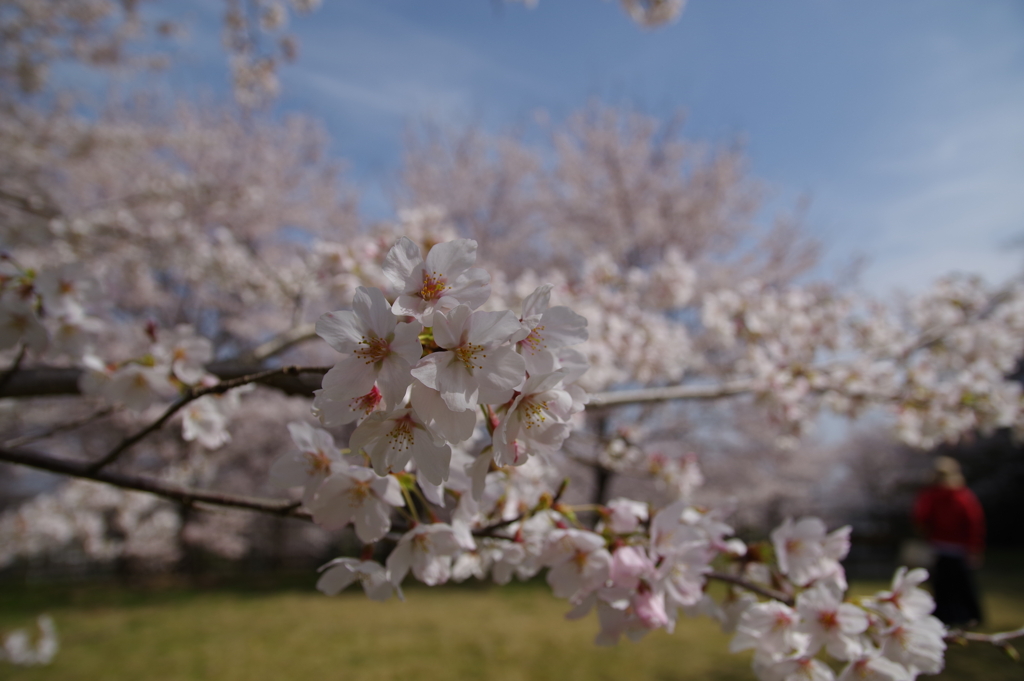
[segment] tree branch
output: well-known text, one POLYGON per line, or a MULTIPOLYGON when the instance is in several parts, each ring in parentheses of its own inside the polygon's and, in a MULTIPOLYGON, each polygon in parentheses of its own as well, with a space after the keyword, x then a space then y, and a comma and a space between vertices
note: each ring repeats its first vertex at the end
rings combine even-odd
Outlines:
POLYGON ((3 446, 11 448, 16 448, 33 441, 46 438, 63 431, 76 429, 87 424, 111 414, 116 410, 115 407, 105 407, 85 417, 72 421, 56 425, 37 432, 33 434, 28 434, 5 442, 3 446))
POLYGON ((1011 631, 991 634, 987 634, 957 630, 950 630, 944 638, 950 641, 967 641, 987 643, 997 646, 1003 646, 1009 641, 1018 638, 1024 638, 1024 627, 1011 631))
POLYGON ((20 348, 16 357, 9 368, 0 376, 0 391, 4 388, 18 372, 27 350, 27 347, 25 343, 21 343, 20 348))
POLYGON ((757 384, 750 378, 707 385, 683 385, 654 388, 601 392, 591 394, 587 407, 597 408, 636 403, 679 400, 701 400, 716 399, 754 391, 757 384))
POLYGON ((720 572, 713 571, 705 574, 706 578, 729 583, 762 596, 779 601, 791 607, 796 603, 793 597, 780 591, 752 582, 746 580, 740 577, 720 572))
POLYGON ((108 453, 87 468, 92 472, 96 472, 114 461, 126 450, 163 426, 173 415, 190 402, 209 394, 222 394, 232 389, 248 384, 258 382, 277 375, 296 376, 306 373, 326 374, 330 367, 307 367, 289 366, 276 369, 272 369, 224 381, 212 386, 190 388, 164 411, 160 417, 134 434, 124 439, 108 453))
POLYGON ((314 324, 304 324, 293 328, 261 344, 249 352, 243 355, 244 359, 256 362, 261 362, 277 355, 300 343, 317 338, 314 324))
POLYGON ((299 509, 301 503, 289 500, 260 498, 189 488, 169 483, 155 478, 108 471, 94 471, 89 464, 62 459, 38 452, 0 448, 0 460, 51 472, 101 482, 122 488, 149 493, 184 504, 199 503, 250 510, 276 515, 311 520, 311 514, 299 509))
MULTIPOLYGON (((43 367, 21 369, 13 375, 6 385, 0 386, 0 398, 22 398, 82 394, 78 384, 83 370, 79 368, 43 367)), ((283 374, 269 374, 258 382, 291 395, 312 395, 314 390, 320 387, 319 381, 304 379, 301 375, 283 374)), ((266 369, 258 364, 233 361, 213 362, 206 367, 207 371, 222 380, 229 380, 258 373, 266 369)))

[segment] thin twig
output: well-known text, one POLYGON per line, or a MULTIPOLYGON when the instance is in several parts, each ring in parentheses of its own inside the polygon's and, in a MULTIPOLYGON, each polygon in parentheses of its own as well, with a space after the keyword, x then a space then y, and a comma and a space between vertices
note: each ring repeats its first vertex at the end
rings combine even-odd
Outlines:
POLYGON ((307 367, 289 366, 259 372, 220 382, 212 386, 190 388, 164 411, 160 417, 134 434, 126 438, 100 459, 89 465, 89 472, 96 472, 113 462, 125 451, 149 435, 161 428, 173 415, 190 402, 209 394, 222 394, 234 388, 264 380, 270 377, 281 375, 296 376, 303 373, 326 373, 330 367, 307 367))
POLYGON ((989 634, 973 632, 968 632, 956 629, 949 631, 945 637, 946 640, 953 641, 963 640, 967 641, 987 643, 997 646, 1003 646, 1009 641, 1018 638, 1024 638, 1024 627, 1011 631, 989 634))
MULTIPOLYGON (((183 487, 154 478, 108 471, 93 471, 89 465, 31 451, 0 448, 0 460, 60 474, 97 481, 118 487, 152 494, 187 505, 198 503, 230 508, 235 508, 310 521, 313 515, 301 508, 301 502, 289 500, 261 498, 183 487)), ((794 600, 789 594, 728 574, 714 571, 705 574, 707 579, 725 582, 790 606, 794 606, 794 600)), ((1024 627, 1011 631, 989 634, 952 630, 945 636, 945 640, 987 643, 1004 648, 1011 639, 1024 638, 1024 627)), ((518 517, 475 531, 475 536, 489 536, 494 530, 522 519, 518 517)), ((552 502, 557 503, 564 489, 564 484, 552 502)))
POLYGON ((757 385, 753 380, 745 379, 709 385, 683 385, 654 388, 593 393, 589 397, 588 407, 593 408, 606 407, 636 403, 690 399, 691 400, 709 400, 741 394, 754 391, 757 385))
POLYGON ((708 579, 726 582, 760 595, 779 601, 791 607, 795 604, 793 597, 783 592, 752 582, 746 580, 740 577, 720 572, 713 571, 705 574, 708 579))
MULTIPOLYGON (((473 536, 490 537, 495 536, 494 531, 504 528, 522 520, 526 517, 526 513, 521 513, 516 516, 508 520, 503 520, 473 531, 473 536)), ((549 508, 553 508, 560 503, 561 498, 568 487, 569 479, 565 477, 550 502, 549 508)))
POLYGON ((271 339, 261 344, 243 356, 243 359, 258 362, 262 362, 283 352, 296 345, 317 338, 314 324, 303 324, 278 335, 271 339))
POLYGON ((99 410, 88 416, 72 421, 56 425, 41 431, 32 434, 28 434, 8 441, 4 443, 4 447, 16 448, 37 440, 46 438, 63 431, 73 430, 105 417, 115 412, 116 408, 111 406, 99 410))
POLYGON ((20 348, 16 357, 9 368, 0 377, 0 390, 2 390, 18 371, 27 351, 27 345, 22 342, 20 348))
POLYGON ((122 488, 145 492, 185 504, 199 503, 250 510, 282 516, 311 520, 311 514, 299 509, 302 503, 284 499, 268 499, 183 487, 154 478, 109 471, 92 470, 87 463, 70 461, 38 452, 0 448, 0 460, 61 474, 101 482, 122 488))

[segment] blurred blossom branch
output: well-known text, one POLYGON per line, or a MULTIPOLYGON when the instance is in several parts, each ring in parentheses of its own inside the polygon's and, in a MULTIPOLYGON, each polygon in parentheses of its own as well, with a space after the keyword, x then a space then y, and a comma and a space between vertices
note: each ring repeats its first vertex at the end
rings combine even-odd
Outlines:
POLYGON ((116 407, 108 406, 99 409, 85 417, 64 423, 59 423, 47 428, 12 439, 3 443, 4 447, 15 449, 21 446, 41 439, 45 439, 57 434, 79 428, 111 415, 116 411, 116 407))
POLYGON ((298 376, 304 374, 326 374, 330 367, 310 367, 289 366, 276 369, 271 369, 223 381, 210 386, 190 387, 154 421, 134 434, 124 439, 104 456, 88 466, 88 470, 95 473, 115 461, 128 449, 162 427, 167 421, 186 405, 206 395, 222 395, 230 390, 254 383, 259 383, 278 376, 298 376))
POLYGON ((95 470, 87 463, 67 460, 43 453, 26 450, 16 450, 0 447, 0 460, 64 475, 102 482, 116 487, 148 493, 187 505, 201 503, 242 509, 309 520, 311 514, 300 509, 300 503, 287 500, 267 499, 189 488, 150 477, 112 471, 95 470))

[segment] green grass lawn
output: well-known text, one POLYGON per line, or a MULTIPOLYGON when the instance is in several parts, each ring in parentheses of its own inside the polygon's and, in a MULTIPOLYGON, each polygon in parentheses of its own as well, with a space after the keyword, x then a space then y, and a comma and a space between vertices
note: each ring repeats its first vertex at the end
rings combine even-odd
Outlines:
MULTIPOLYGON (((550 596, 544 585, 535 583, 498 588, 412 588, 405 602, 374 603, 355 590, 330 599, 312 590, 312 575, 306 589, 221 588, 206 590, 177 587, 119 588, 109 585, 32 586, 24 587, 0 586, 0 629, 26 625, 41 611, 53 615, 61 636, 61 652, 49 667, 19 668, 0 662, 0 679, 23 680, 195 680, 232 681, 349 679, 430 681, 435 679, 552 680, 708 680, 753 679, 747 655, 729 655, 728 640, 709 619, 681 620, 675 633, 654 632, 639 643, 625 641, 615 648, 597 648, 591 642, 598 628, 594 616, 571 623, 563 619, 567 604, 550 596)), ((988 645, 951 650, 944 679, 1024 680, 1024 669, 988 645)), ((1015 628, 1024 623, 1024 579, 1009 573, 984 583, 990 630, 1015 628)), ((878 588, 880 584, 857 584, 860 593, 878 588)))

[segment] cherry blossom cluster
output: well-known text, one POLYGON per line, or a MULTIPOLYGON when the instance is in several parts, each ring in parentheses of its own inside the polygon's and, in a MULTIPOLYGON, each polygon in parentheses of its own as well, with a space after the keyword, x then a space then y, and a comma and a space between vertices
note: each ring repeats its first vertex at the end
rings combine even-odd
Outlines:
MULTIPOLYGON (((777 570, 797 593, 793 606, 774 600, 748 604, 731 624, 736 632, 729 648, 734 652, 754 649, 753 669, 759 678, 768 681, 794 678, 830 681, 837 677, 821 657, 827 656, 847 664, 837 678, 843 680, 867 678, 900 681, 915 679, 918 674, 936 674, 943 668, 946 629, 931 613, 935 607, 931 594, 917 587, 928 577, 923 569, 898 568, 890 589, 859 600, 844 598, 847 586, 839 561, 849 550, 849 526, 828 534, 823 522, 815 518, 804 518, 795 522, 788 520, 771 533, 777 570)), ((752 562, 743 568, 748 575, 766 572, 766 565, 752 562)))
POLYGON ((837 678, 823 659, 831 658, 847 664, 839 679, 877 678, 901 681, 942 669, 946 629, 930 614, 935 604, 918 586, 926 577, 924 570, 897 570, 891 589, 857 601, 845 598, 847 583, 841 563, 850 547, 850 527, 830 532, 818 518, 787 520, 772 533, 770 543, 749 546, 735 537, 720 513, 679 500, 659 509, 621 497, 595 509, 599 520, 592 528, 579 520, 584 508, 561 504, 553 464, 541 453, 514 467, 495 467, 489 451, 474 458, 461 447, 453 448, 451 473, 442 490, 410 468, 378 477, 370 467, 367 450, 338 450, 329 432, 298 422, 290 426, 297 450, 278 459, 271 472, 281 485, 304 487, 303 500, 319 524, 336 529, 352 523, 357 536, 368 545, 359 557, 336 558, 323 566, 317 587, 330 596, 358 582, 372 600, 402 597, 401 584, 409 573, 428 586, 475 577, 505 584, 513 578, 528 579, 544 570, 554 596, 569 600, 571 620, 596 610, 600 629, 595 643, 612 646, 624 635, 634 641, 653 629, 673 630, 679 615, 710 615, 733 635, 732 651, 755 650, 753 669, 761 680, 804 678, 828 680, 837 678), (742 580, 745 588, 729 587, 723 601, 713 600, 708 589, 710 579, 742 580), (401 532, 393 532, 392 514, 402 518, 401 532), (759 601, 750 589, 779 596, 759 601), (385 546, 386 559, 377 562, 385 546))
POLYGON ((147 560, 160 560, 166 558, 169 551, 176 558, 173 539, 180 527, 179 515, 169 504, 155 497, 137 492, 129 492, 86 480, 76 480, 61 488, 58 493, 39 496, 0 517, 0 568, 9 565, 19 558, 39 556, 74 545, 91 560, 106 561, 125 556, 147 560))
MULTIPOLYGON (((90 351, 81 359, 85 370, 78 383, 83 394, 98 396, 138 412, 144 412, 156 405, 163 405, 187 388, 217 385, 220 379, 206 371, 206 365, 213 357, 210 340, 197 335, 190 325, 181 325, 169 330, 160 330, 149 324, 145 332, 150 341, 146 352, 129 360, 113 363, 104 361, 90 351)), ((182 437, 187 442, 195 441, 207 449, 217 449, 230 440, 228 425, 230 416, 238 410, 240 397, 252 387, 243 386, 219 395, 209 394, 190 401, 181 409, 182 437)))
MULTIPOLYGON (((849 526, 830 533, 818 518, 789 519, 773 532, 770 544, 748 547, 716 511, 693 506, 684 497, 661 508, 622 497, 598 507, 562 504, 558 451, 586 397, 574 382, 587 367, 572 347, 586 339, 585 322, 568 308, 549 305, 551 285, 541 285, 525 298, 521 312, 479 310, 490 294, 488 273, 474 266, 476 242, 458 239, 433 246, 424 257, 412 240, 402 239, 385 255, 382 273, 391 281, 390 298, 378 288, 357 287, 351 309, 324 314, 316 332, 344 357, 325 376, 312 408, 327 426, 357 423, 343 451, 328 431, 298 421, 289 426, 296 449, 278 458, 270 474, 280 487, 302 487, 302 500, 316 523, 333 530, 351 525, 365 548, 358 557, 339 557, 323 566, 317 588, 332 595, 358 581, 374 601, 402 595, 401 585, 409 573, 428 586, 488 576, 498 583, 530 578, 544 570, 554 596, 570 601, 570 620, 596 610, 600 628, 596 642, 605 646, 661 628, 672 631, 680 614, 711 614, 735 634, 732 650, 755 649, 754 670, 761 679, 836 678, 820 657, 825 655, 848 664, 840 679, 869 672, 896 681, 941 669, 945 630, 930 614, 934 604, 918 586, 924 571, 897 572, 892 589, 856 604, 844 601, 847 584, 841 562, 849 550, 849 526), (721 604, 709 597, 709 577, 738 583, 721 604), (596 525, 580 521, 585 510, 597 514, 596 525), (762 603, 751 593, 778 594, 762 603)), ((681 498, 702 482, 694 460, 649 462, 681 498)), ((629 442, 623 438, 612 456, 629 457, 629 442)))
POLYGON ((1023 416, 1020 385, 1008 379, 1024 349, 1024 291, 1017 285, 995 292, 976 277, 956 276, 939 280, 930 291, 908 300, 902 308, 806 289, 775 290, 753 281, 705 295, 701 317, 713 340, 722 347, 733 348, 734 373, 752 379, 757 393, 794 435, 801 433, 823 407, 852 418, 872 407, 884 407, 896 413, 898 436, 913 447, 930 448, 942 442, 955 442, 966 432, 1018 426, 1023 416))
POLYGON ((104 327, 104 322, 86 312, 95 293, 95 286, 82 265, 70 265, 38 271, 20 266, 14 259, 8 255, 0 257, 0 351, 22 346, 39 354, 46 352, 54 356, 66 356, 77 360, 94 345, 96 336, 104 327))
MULTIPOLYGON (((7 257, 0 262, 0 351, 18 347, 32 351, 36 357, 69 358, 86 369, 78 383, 83 394, 97 396, 139 412, 174 398, 185 388, 216 384, 219 380, 204 368, 213 359, 213 346, 209 340, 197 335, 190 325, 181 325, 169 330, 160 330, 152 323, 144 329, 149 342, 145 350, 129 360, 111 362, 101 359, 98 354, 100 335, 109 326, 102 320, 87 311, 98 296, 95 283, 79 263, 37 271, 19 267, 12 258, 7 257)), ((242 389, 236 389, 223 396, 206 395, 190 402, 182 412, 182 438, 187 441, 197 441, 207 449, 216 449, 229 440, 228 417, 235 411, 242 389)))
POLYGON ((571 347, 587 339, 586 320, 564 306, 550 306, 550 286, 540 286, 524 302, 521 312, 477 310, 490 297, 489 273, 475 266, 476 242, 461 239, 434 245, 424 257, 415 242, 403 237, 386 255, 383 271, 392 283, 393 302, 378 288, 357 287, 351 309, 327 313, 317 322, 317 333, 344 356, 326 375, 313 403, 313 411, 328 427, 358 422, 349 442, 351 451, 365 453, 365 465, 340 469, 329 434, 292 425, 293 437, 305 453, 280 460, 273 471, 284 483, 305 485, 305 498, 316 518, 331 526, 349 523, 353 495, 377 504, 373 513, 357 516, 357 532, 363 541, 376 541, 390 529, 387 509, 375 500, 394 506, 402 503, 401 491, 389 474, 400 474, 408 468, 415 470, 431 499, 439 499, 451 477, 453 449, 473 439, 481 415, 491 440, 474 464, 481 480, 491 466, 521 466, 532 456, 554 454, 571 431, 573 415, 580 412, 587 397, 575 382, 586 370, 586 359, 571 347))
MULTIPOLYGON (((587 319, 591 339, 580 347, 591 367, 581 381, 588 391, 606 390, 613 386, 634 382, 643 384, 677 381, 701 363, 686 326, 673 319, 668 312, 682 309, 693 302, 697 277, 694 270, 676 249, 670 248, 650 267, 621 267, 606 253, 598 253, 583 259, 579 278, 571 281, 561 272, 547 272, 543 279, 551 283, 560 299, 587 319)), ((497 282, 495 296, 503 306, 515 307, 532 292, 541 278, 535 273, 528 270, 512 282, 497 282)))

